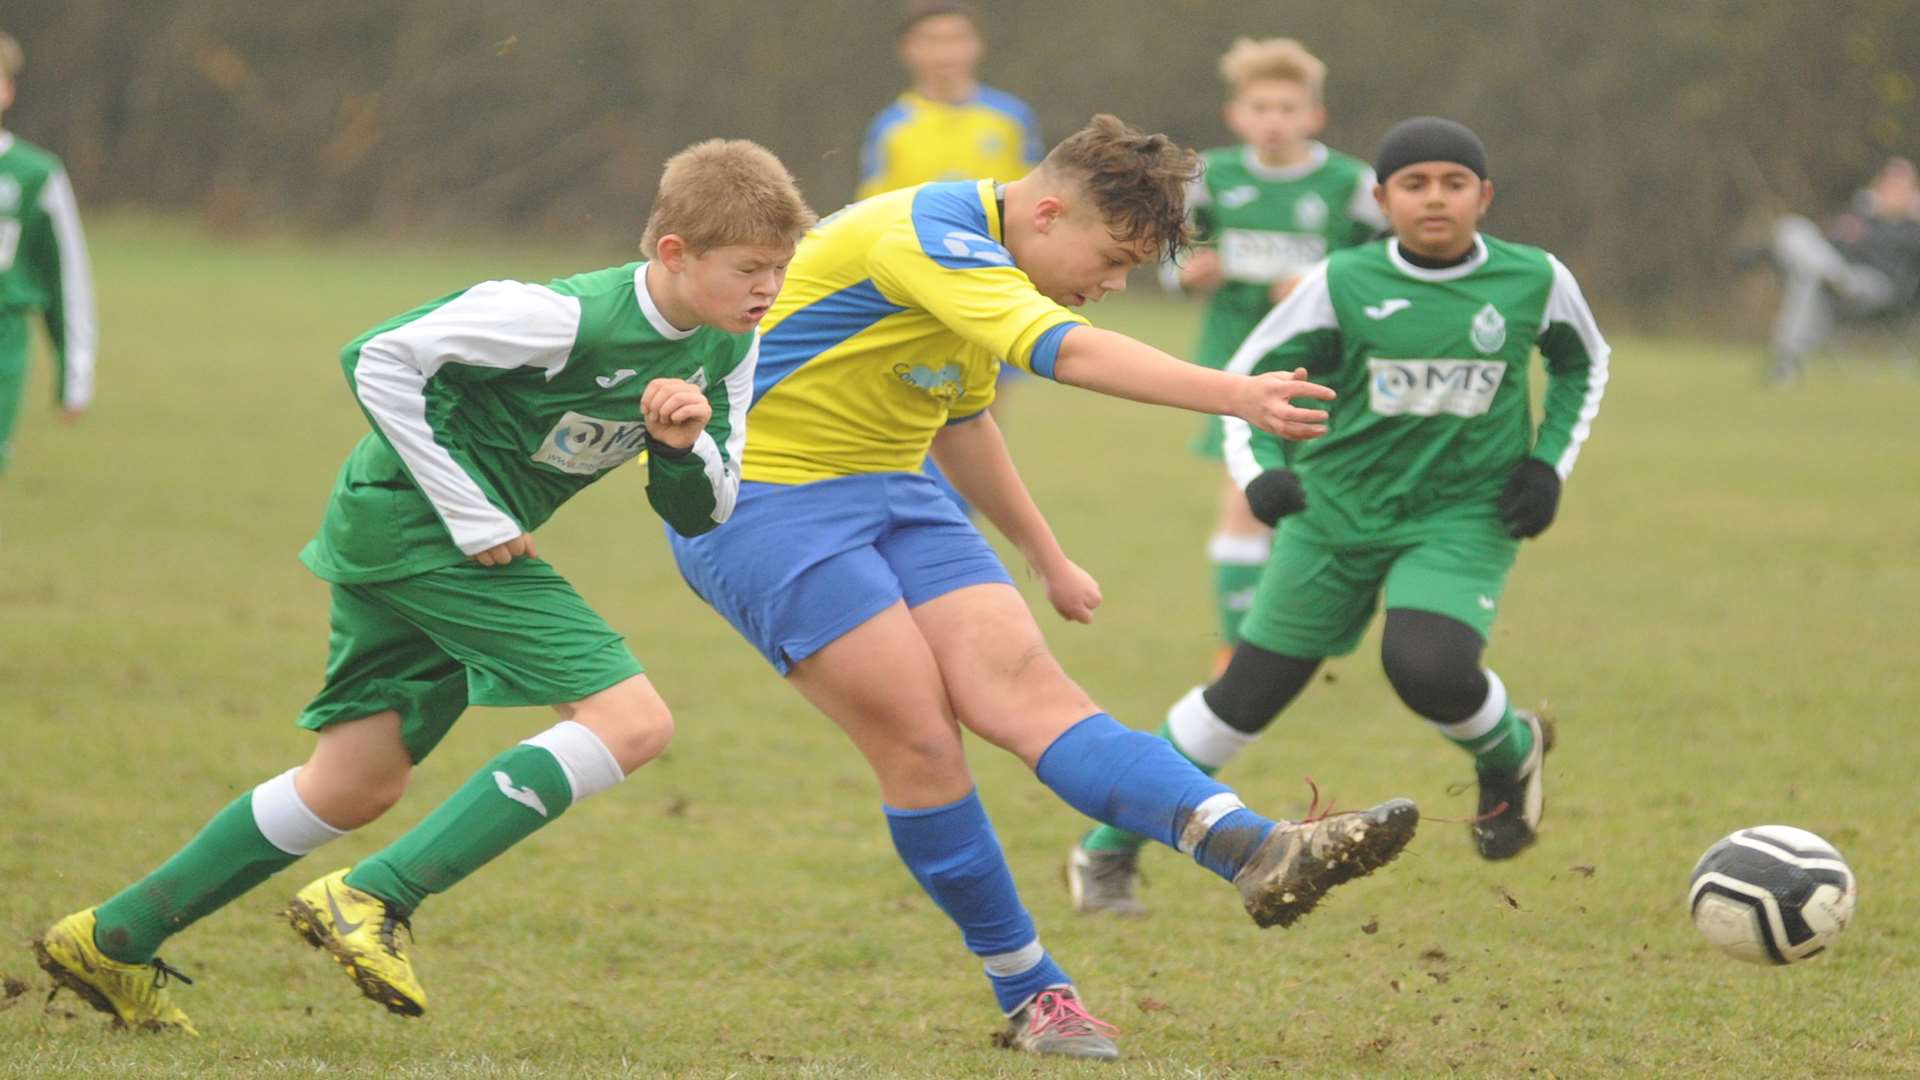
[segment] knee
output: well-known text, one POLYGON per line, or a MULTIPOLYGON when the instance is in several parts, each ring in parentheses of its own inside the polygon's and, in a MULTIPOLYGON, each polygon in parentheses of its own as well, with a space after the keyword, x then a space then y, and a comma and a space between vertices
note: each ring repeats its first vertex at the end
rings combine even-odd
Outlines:
POLYGON ((342 761, 330 758, 315 758, 304 766, 296 782, 303 801, 314 814, 336 829, 351 831, 377 820, 401 800, 410 781, 411 762, 342 761))
POLYGON ((570 718, 589 728, 606 746, 625 773, 631 773, 663 753, 671 741, 674 729, 672 712, 651 685, 643 680, 633 680, 628 683, 600 693, 576 706, 570 718))
POLYGON ((1042 641, 1035 641, 1009 660, 1002 669, 985 673, 986 677, 969 686, 950 688, 960 720, 968 729, 991 744, 1031 761, 1068 727, 1099 710, 1093 699, 1069 677, 1042 641))
POLYGON ((1408 707, 1425 718, 1441 723, 1456 722, 1476 711, 1486 696, 1486 680, 1475 658, 1437 649, 1423 648, 1389 640, 1382 645, 1383 668, 1394 690, 1408 707))

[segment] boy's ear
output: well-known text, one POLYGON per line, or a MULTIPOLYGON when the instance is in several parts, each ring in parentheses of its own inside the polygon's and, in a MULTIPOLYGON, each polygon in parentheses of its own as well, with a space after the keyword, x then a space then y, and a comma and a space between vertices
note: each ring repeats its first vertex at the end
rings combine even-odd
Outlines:
POLYGON ((1044 235, 1050 231, 1054 224, 1067 215, 1069 208, 1065 200, 1057 195, 1045 195, 1036 202, 1033 209, 1033 223, 1036 231, 1044 235))
POLYGON ((684 240, 676 234, 668 233, 658 238, 655 243, 656 258, 671 272, 678 273, 683 271, 689 253, 684 240))

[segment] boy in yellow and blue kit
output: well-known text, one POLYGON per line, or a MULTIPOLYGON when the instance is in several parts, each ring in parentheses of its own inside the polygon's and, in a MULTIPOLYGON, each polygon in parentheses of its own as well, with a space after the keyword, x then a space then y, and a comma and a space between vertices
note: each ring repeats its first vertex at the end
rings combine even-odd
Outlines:
POLYGON ((1129 270, 1177 252, 1186 239, 1184 188, 1198 170, 1193 154, 1104 115, 1054 148, 1038 168, 1015 182, 936 182, 863 200, 824 220, 799 246, 781 298, 767 316, 751 411, 756 438, 743 456, 740 496, 729 526, 700 537, 668 536, 683 577, 802 694, 846 732, 876 772, 890 835, 903 862, 981 962, 1006 1021, 1001 1044, 1033 1053, 1114 1058, 1112 1029, 1086 1012, 1068 976, 1037 939, 966 763, 961 728, 1018 757, 1062 800, 1094 819, 1153 836, 1234 884, 1257 925, 1290 925, 1328 890, 1385 864, 1412 837, 1419 813, 1405 800, 1305 823, 1264 819, 1154 736, 1124 728, 1069 679, 1048 651, 1032 613, 986 539, 919 468, 930 448, 956 486, 1023 556, 1058 615, 1087 623, 1101 600, 1097 582, 1068 558, 1021 481, 989 408, 1001 362, 1062 383, 1136 401, 1239 416, 1282 438, 1312 438, 1325 414, 1290 402, 1331 392, 1279 372, 1253 377, 1195 366, 1086 321, 1071 309, 1125 287, 1129 270))

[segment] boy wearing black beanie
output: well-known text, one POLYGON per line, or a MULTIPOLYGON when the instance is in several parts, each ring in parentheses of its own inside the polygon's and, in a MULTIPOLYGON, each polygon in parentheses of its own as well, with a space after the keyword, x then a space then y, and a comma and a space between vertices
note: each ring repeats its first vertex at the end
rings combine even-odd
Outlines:
MULTIPOLYGON (((1475 758, 1480 794, 1471 837, 1485 859, 1511 858, 1533 842, 1543 805, 1542 760, 1551 738, 1539 719, 1512 706, 1502 681, 1480 661, 1519 542, 1546 529, 1596 414, 1608 377, 1609 350, 1571 273, 1552 254, 1478 232, 1493 195, 1485 147, 1473 132, 1452 120, 1421 116, 1393 127, 1375 154, 1376 198, 1395 235, 1335 253, 1314 267, 1251 334, 1227 366, 1234 372, 1290 371, 1338 390, 1325 437, 1285 447, 1242 422, 1227 421, 1227 466, 1257 515, 1278 525, 1274 546, 1231 662, 1221 678, 1174 703, 1163 730, 1181 751, 1209 774, 1226 765, 1295 698, 1324 659, 1353 652, 1385 595, 1384 668, 1402 701, 1475 758), (1529 366, 1537 346, 1548 374, 1543 418, 1536 430, 1530 415, 1529 366)), ((1105 890, 1131 898, 1131 880, 1105 890)))

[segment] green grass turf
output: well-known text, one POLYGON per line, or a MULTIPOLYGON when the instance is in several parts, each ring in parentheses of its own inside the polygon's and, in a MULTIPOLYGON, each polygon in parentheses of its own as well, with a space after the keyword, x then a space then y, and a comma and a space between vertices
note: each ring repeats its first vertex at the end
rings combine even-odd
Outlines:
MULTIPOLYGON (((617 247, 596 252, 211 239, 163 222, 112 217, 93 224, 105 336, 98 408, 78 427, 49 418, 42 365, 0 507, 0 972, 29 986, 0 1016, 0 1076, 1033 1076, 1882 1074, 1920 1071, 1913 974, 1920 961, 1912 707, 1920 640, 1920 379, 1870 359, 1823 365, 1790 392, 1762 387, 1749 349, 1664 340, 1617 340, 1614 383, 1556 528, 1524 550, 1488 655, 1521 702, 1544 702, 1561 724, 1542 843, 1515 863, 1480 863, 1460 825, 1428 822, 1405 857, 1288 931, 1256 931, 1228 887, 1165 850, 1147 853, 1149 920, 1124 924, 1073 916, 1059 879, 1060 858, 1083 824, 1009 758, 978 746, 973 761, 1028 905, 1093 1007, 1123 1029, 1120 1067, 1031 1061, 988 1046, 997 1018, 977 965, 892 855, 871 778, 853 750, 680 585, 634 472, 597 485, 540 534, 540 548, 622 629, 677 712, 680 733, 666 757, 420 911, 418 958, 434 1007, 421 1022, 386 1017, 276 918, 294 888, 389 841, 503 746, 550 723, 540 711, 474 711, 422 767, 400 808, 171 941, 162 955, 199 981, 174 993, 206 1036, 194 1041, 119 1034, 64 994, 51 1009, 24 942, 60 915, 103 898, 172 851, 226 800, 303 758, 310 741, 290 720, 319 682, 327 592, 296 563, 344 451, 363 430, 333 355, 355 332, 428 296, 489 276, 541 276, 619 260, 617 247), (1858 920, 1827 957, 1789 970, 1748 967, 1709 951, 1688 923, 1683 898, 1692 860, 1726 831, 1772 821, 1808 827, 1841 846, 1862 881, 1858 920)), ((1090 629, 1041 618, 1067 668, 1122 720, 1144 728, 1205 671, 1213 641, 1200 549, 1211 524, 1215 474, 1182 450, 1195 419, 1027 382, 1006 421, 1029 481, 1071 555, 1101 579, 1107 603, 1090 629)), ((1435 817, 1470 815, 1469 762, 1396 703, 1368 642, 1318 684, 1226 776, 1271 815, 1304 810, 1307 775, 1347 806, 1404 793, 1435 817)), ((1190 339, 1190 309, 1130 297, 1100 317, 1178 350, 1190 339)))

